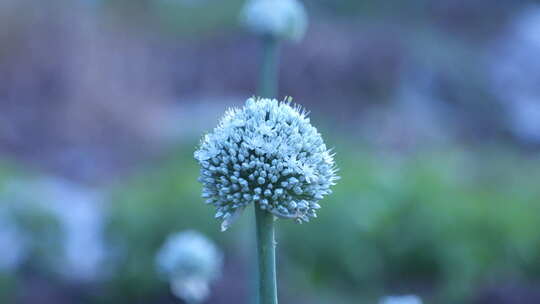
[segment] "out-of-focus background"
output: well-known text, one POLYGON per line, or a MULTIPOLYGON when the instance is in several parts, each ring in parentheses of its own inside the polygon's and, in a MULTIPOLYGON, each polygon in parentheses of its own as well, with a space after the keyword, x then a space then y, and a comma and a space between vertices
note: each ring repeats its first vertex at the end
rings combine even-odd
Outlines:
MULTIPOLYGON (((335 153, 342 178, 325 201, 316 221, 301 225, 280 221, 278 235, 279 288, 282 303, 376 303, 386 295, 417 294, 425 303, 540 304, 540 6, 533 1, 445 0, 376 1, 360 0, 304 0, 311 22, 304 41, 282 45, 280 97, 289 95, 311 111, 311 118, 335 153)), ((202 203, 193 152, 202 134, 212 129, 226 108, 240 105, 256 92, 260 46, 258 39, 238 26, 238 14, 245 0, 0 0, 0 303, 183 303, 172 295, 168 285, 155 271, 155 255, 169 234, 185 229, 201 230, 225 252, 222 278, 213 283, 209 303, 251 303, 253 282, 253 229, 250 209, 225 233, 219 232, 219 223, 213 219, 213 208, 202 203)))

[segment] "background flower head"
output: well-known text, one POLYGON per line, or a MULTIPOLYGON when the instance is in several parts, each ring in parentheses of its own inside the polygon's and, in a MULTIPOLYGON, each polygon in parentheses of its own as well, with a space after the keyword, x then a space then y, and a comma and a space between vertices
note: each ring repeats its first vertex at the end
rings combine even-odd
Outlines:
POLYGON ((387 296, 382 298, 380 302, 380 304, 422 304, 422 302, 421 298, 415 295, 403 295, 401 296, 387 296))
POLYGON ((297 41, 303 38, 307 28, 308 20, 303 4, 296 0, 248 0, 242 11, 241 18, 244 25, 250 30, 256 33, 264 35, 271 35, 276 37, 289 39, 297 41))
POLYGON ((170 283, 172 292, 178 297, 183 299, 189 303, 197 303, 205 300, 209 294, 209 284, 220 276, 223 262, 223 256, 219 249, 215 246, 213 242, 200 233, 192 230, 181 232, 169 236, 157 254, 156 259, 156 265, 158 272, 162 274, 170 283))

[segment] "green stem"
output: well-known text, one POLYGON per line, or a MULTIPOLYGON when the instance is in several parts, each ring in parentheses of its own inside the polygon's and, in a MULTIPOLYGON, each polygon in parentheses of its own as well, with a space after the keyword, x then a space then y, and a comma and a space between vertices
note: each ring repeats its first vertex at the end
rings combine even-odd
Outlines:
POLYGON ((259 93, 261 97, 271 98, 275 98, 277 94, 278 89, 279 65, 279 44, 277 39, 271 36, 264 36, 263 39, 263 53, 261 71, 260 80, 259 93))
POLYGON ((261 209, 255 205, 256 225, 257 245, 259 272, 259 284, 258 288, 259 304, 277 304, 277 283, 276 278, 275 253, 274 219, 271 213, 261 209))
MULTIPOLYGON (((258 264, 259 268, 258 275, 258 304, 278 304, 277 293, 276 266, 275 259, 275 247, 276 245, 274 233, 274 216, 270 212, 260 209, 257 204, 254 205, 255 213, 257 242, 258 264)), ((269 36, 263 37, 263 54, 261 70, 259 93, 262 97, 273 98, 277 95, 278 85, 279 53, 279 46, 276 38, 269 36)))

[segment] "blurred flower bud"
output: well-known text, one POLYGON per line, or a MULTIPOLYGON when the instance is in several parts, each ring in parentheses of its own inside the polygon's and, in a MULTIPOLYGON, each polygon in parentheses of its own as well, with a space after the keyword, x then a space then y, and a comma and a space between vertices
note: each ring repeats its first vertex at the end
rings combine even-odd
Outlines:
MULTIPOLYGON (((47 248, 39 256, 50 268, 73 281, 89 281, 96 280, 104 274, 102 265, 106 255, 105 244, 102 233, 104 215, 101 209, 101 193, 63 179, 48 177, 31 179, 11 179, 0 194, 0 200, 6 200, 22 217, 37 217, 49 220, 44 227, 34 233, 47 235, 60 244, 54 244, 46 238, 34 236, 30 241, 30 247, 40 247, 47 248), (84 259, 80 258, 84 253, 84 259)), ((20 227, 32 236, 28 227, 20 227)))
POLYGON ((405 295, 401 296, 388 296, 381 299, 380 304, 422 304, 422 301, 420 297, 413 295, 405 295))
POLYGON ((330 188, 337 179, 333 155, 327 148, 319 132, 311 125, 310 120, 299 106, 291 106, 290 102, 278 102, 278 100, 250 98, 242 109, 232 109, 228 111, 214 131, 203 138, 200 148, 194 154, 201 166, 201 175, 199 179, 203 184, 203 197, 217 208, 216 218, 223 219, 222 230, 225 230, 244 208, 252 203, 278 217, 294 219, 298 222, 306 222, 316 216, 316 210, 320 208, 318 201, 331 192, 330 188))
POLYGON ((270 35, 279 38, 284 38, 296 41, 301 40, 306 32, 308 21, 306 12, 302 3, 296 0, 248 0, 242 11, 241 16, 242 23, 250 30, 258 34, 265 35, 270 35))
POLYGON ((198 303, 203 301, 209 296, 209 284, 220 276, 223 262, 223 258, 222 254, 214 244, 202 234, 195 231, 188 230, 169 236, 166 241, 157 254, 156 259, 156 269, 160 273, 169 281, 173 294, 189 303, 198 303))
POLYGON ((489 68, 491 79, 491 88, 502 104, 504 114, 508 116, 504 121, 508 123, 509 130, 519 139, 525 142, 536 144, 540 144, 540 60, 538 56, 540 49, 540 5, 526 6, 521 13, 517 14, 514 20, 510 23, 507 31, 494 45, 489 56, 489 68))

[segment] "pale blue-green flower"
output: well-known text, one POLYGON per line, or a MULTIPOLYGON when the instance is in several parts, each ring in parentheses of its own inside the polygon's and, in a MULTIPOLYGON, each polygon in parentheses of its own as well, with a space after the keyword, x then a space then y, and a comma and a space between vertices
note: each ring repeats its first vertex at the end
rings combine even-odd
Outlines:
POLYGON ((405 295, 401 296, 387 296, 381 299, 380 304, 422 304, 422 302, 421 298, 415 295, 405 295))
POLYGON ((248 0, 241 13, 241 21, 248 29, 258 34, 265 35, 270 35, 279 38, 284 38, 297 41, 303 38, 308 24, 306 12, 302 3, 296 0, 248 0))
POLYGON ((203 185, 203 196, 208 204, 213 204, 217 208, 215 217, 223 220, 222 230, 225 230, 244 208, 252 204, 281 218, 294 219, 298 222, 306 222, 317 216, 316 210, 320 208, 319 201, 326 195, 331 193, 331 187, 337 179, 333 155, 326 146, 318 130, 310 124, 310 120, 299 106, 292 106, 290 101, 280 102, 274 99, 249 98, 243 108, 229 110, 212 133, 205 135, 198 150, 194 154, 201 167, 201 175, 199 180, 203 185))
POLYGON ((197 231, 187 230, 169 236, 156 255, 156 267, 159 273, 161 274, 169 281, 173 294, 182 299, 188 303, 199 303, 204 301, 208 296, 210 291, 209 284, 220 276, 223 263, 223 256, 220 250, 215 246, 213 242, 197 231))

